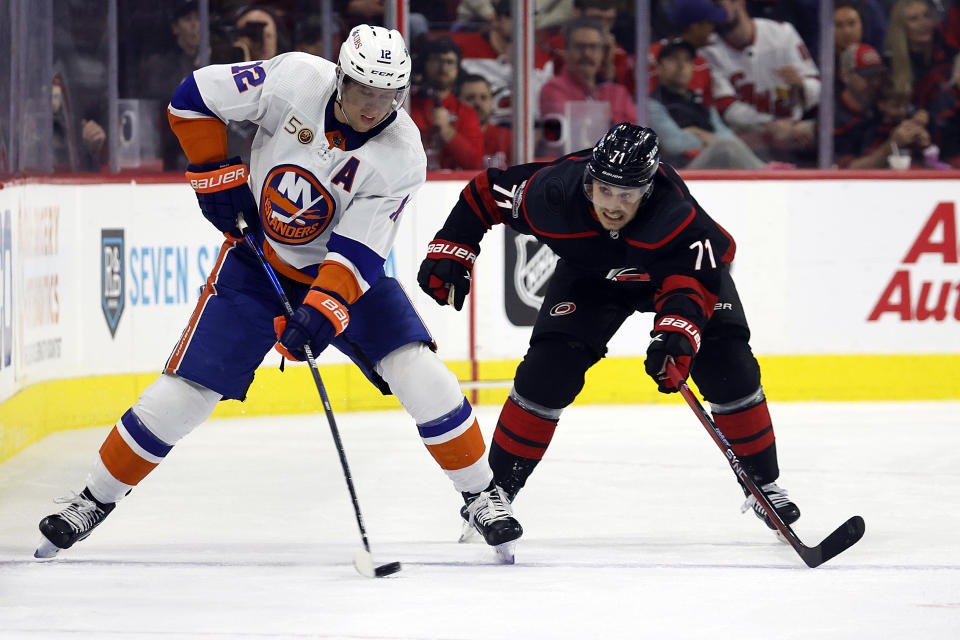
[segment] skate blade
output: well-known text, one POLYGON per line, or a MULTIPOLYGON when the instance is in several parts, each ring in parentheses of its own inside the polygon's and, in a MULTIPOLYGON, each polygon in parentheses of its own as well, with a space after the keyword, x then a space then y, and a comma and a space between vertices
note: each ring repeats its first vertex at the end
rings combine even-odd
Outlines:
POLYGON ((515 564, 515 554, 516 540, 515 540, 498 545, 494 545, 494 549, 499 559, 502 564, 515 564))
POLYGON ((462 527, 460 536, 458 540, 459 543, 470 543, 480 539, 480 534, 475 528, 465 521, 464 520, 462 527))
POLYGON ((61 549, 48 540, 43 536, 34 553, 35 559, 47 560, 55 558, 61 549))

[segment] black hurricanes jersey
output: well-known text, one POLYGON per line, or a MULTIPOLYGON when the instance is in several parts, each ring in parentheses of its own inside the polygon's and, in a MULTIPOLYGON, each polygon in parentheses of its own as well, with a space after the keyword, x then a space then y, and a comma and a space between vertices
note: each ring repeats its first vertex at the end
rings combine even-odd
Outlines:
POLYGON ((483 234, 495 224, 504 223, 521 233, 533 235, 546 244, 566 263, 602 278, 620 282, 647 282, 655 291, 654 306, 658 315, 678 315, 691 321, 702 329, 713 312, 719 290, 722 270, 733 260, 735 249, 734 239, 702 209, 674 169, 662 162, 654 180, 653 191, 632 221, 619 231, 608 231, 602 227, 583 189, 583 176, 591 152, 585 151, 567 156, 552 163, 534 163, 514 166, 505 170, 489 169, 475 177, 463 190, 458 201, 437 237, 478 247, 483 234))

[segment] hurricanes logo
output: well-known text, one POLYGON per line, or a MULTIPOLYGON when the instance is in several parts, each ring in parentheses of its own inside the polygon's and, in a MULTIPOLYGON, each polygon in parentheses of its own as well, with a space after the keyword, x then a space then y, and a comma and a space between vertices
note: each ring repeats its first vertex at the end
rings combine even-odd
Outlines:
POLYGON ((264 230, 271 238, 283 243, 297 245, 307 243, 321 235, 333 219, 336 209, 336 204, 332 196, 311 173, 300 167, 291 165, 282 165, 271 170, 264 182, 261 200, 261 220, 264 230))

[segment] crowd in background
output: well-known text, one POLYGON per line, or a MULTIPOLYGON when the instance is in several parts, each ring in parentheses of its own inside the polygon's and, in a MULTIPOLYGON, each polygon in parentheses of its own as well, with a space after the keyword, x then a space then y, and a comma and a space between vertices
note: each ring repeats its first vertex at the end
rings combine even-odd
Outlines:
MULTIPOLYGON (((960 6, 953 0, 836 0, 834 12, 834 110, 831 124, 820 119, 821 67, 817 0, 651 0, 651 46, 648 52, 635 52, 634 4, 618 0, 536 0, 535 57, 529 78, 537 111, 536 156, 548 159, 589 144, 612 123, 637 120, 637 92, 648 101, 649 123, 661 136, 664 158, 679 168, 787 169, 817 166, 818 128, 832 126, 835 165, 840 168, 960 168, 960 6), (650 86, 636 87, 636 64, 646 64, 650 86)), ((183 170, 186 161, 165 122, 165 108, 177 85, 205 59, 212 63, 243 63, 293 51, 337 53, 344 35, 357 23, 384 24, 384 0, 334 0, 333 28, 323 29, 319 0, 209 0, 209 50, 201 56, 201 24, 196 0, 153 2, 119 0, 118 76, 124 166, 141 170, 183 170), (333 33, 332 42, 323 43, 324 32, 333 33)), ((415 67, 408 111, 420 128, 430 170, 474 170, 511 163, 512 19, 509 0, 411 0, 408 39, 415 67)), ((54 3, 54 72, 52 88, 54 170, 64 172, 103 171, 107 164, 107 125, 105 4, 65 0, 54 3)), ((229 125, 229 143, 233 152, 247 153, 254 127, 242 122, 229 125)))

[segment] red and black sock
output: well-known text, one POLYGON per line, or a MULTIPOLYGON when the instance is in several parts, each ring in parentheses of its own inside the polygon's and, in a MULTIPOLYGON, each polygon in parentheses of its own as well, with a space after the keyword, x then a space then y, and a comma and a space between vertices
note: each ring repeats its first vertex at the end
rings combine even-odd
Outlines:
POLYGON ((508 498, 512 501, 543 456, 554 434, 558 420, 540 417, 521 407, 512 398, 508 398, 501 412, 490 448, 489 462, 494 474, 495 482, 507 492, 508 498))
POLYGON ((758 483, 763 484, 775 481, 779 475, 774 430, 765 399, 752 406, 728 413, 713 411, 713 416, 715 423, 731 445, 734 452, 758 483))

